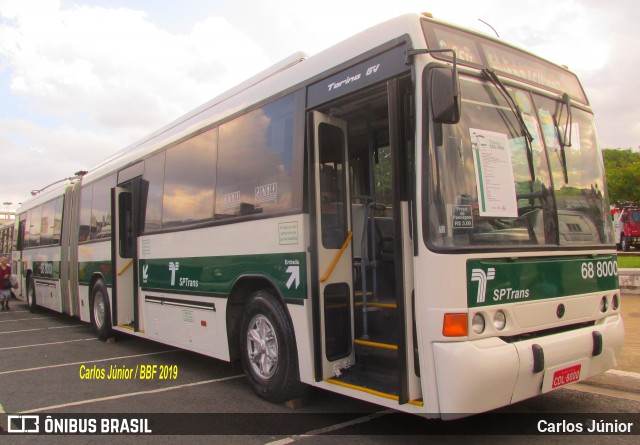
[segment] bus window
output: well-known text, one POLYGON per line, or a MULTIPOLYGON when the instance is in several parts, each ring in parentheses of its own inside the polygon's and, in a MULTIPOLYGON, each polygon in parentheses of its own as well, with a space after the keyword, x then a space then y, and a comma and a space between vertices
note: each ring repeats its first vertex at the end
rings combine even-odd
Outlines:
POLYGON ((294 95, 289 95, 248 113, 220 126, 215 210, 217 218, 271 212, 288 209, 292 207, 292 164, 294 132, 294 95))
POLYGON ((40 244, 43 246, 52 244, 53 240, 53 234, 55 215, 55 201, 50 201, 42 206, 41 229, 41 240, 40 244))
POLYGON ((59 245, 61 241, 62 221, 62 216, 64 200, 62 196, 55 201, 55 209, 53 227, 53 238, 52 243, 55 245, 59 245))
POLYGON ((93 185, 89 185, 81 188, 80 211, 79 240, 79 242, 87 241, 90 239, 91 221, 91 205, 93 190, 93 185))
POLYGON ((165 156, 165 152, 163 151, 145 160, 144 174, 143 178, 148 184, 144 229, 145 232, 157 230, 161 228, 162 215, 163 195, 165 156))
POLYGON ((322 123, 319 127, 319 143, 323 148, 320 154, 320 178, 322 225, 322 242, 324 247, 329 249, 341 247, 347 235, 347 226, 346 217, 344 155, 344 134, 340 128, 322 123))
POLYGON ((103 239, 110 238, 111 234, 111 190, 115 185, 115 174, 97 181, 94 185, 91 215, 91 239, 103 239))
POLYGON ((217 135, 217 128, 190 139, 167 150, 165 167, 162 212, 162 228, 174 227, 206 220, 213 218, 215 174, 215 162, 217 135))
POLYGON ((28 211, 28 219, 29 225, 28 229, 29 233, 28 242, 28 247, 36 247, 40 245, 41 223, 42 207, 37 207, 28 211))

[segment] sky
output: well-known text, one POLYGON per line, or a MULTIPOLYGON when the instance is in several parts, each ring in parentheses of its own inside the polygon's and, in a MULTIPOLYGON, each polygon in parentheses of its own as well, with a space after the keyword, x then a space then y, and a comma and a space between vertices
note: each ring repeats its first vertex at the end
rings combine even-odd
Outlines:
POLYGON ((596 115, 600 145, 605 148, 639 148, 640 144, 640 50, 640 26, 635 22, 640 8, 638 0, 431 0, 159 0, 0 0, 0 158, 4 164, 0 185, 0 210, 13 210, 35 190, 94 165, 256 73, 299 50, 312 55, 356 33, 385 20, 405 13, 429 11, 434 17, 494 36, 494 30, 506 41, 569 68, 579 76, 596 115))

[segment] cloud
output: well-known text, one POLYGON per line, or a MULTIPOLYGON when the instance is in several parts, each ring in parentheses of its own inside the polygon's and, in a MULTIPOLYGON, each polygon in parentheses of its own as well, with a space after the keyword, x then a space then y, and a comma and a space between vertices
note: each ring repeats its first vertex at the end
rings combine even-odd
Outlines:
POLYGON ((80 130, 66 125, 50 129, 44 128, 32 122, 21 120, 10 120, 2 119, 0 123, 0 144, 2 156, 12 167, 3 171, 2 200, 17 203, 26 200, 31 190, 41 188, 62 178, 72 176, 76 172, 96 163, 104 157, 104 153, 113 152, 115 138, 111 135, 89 130, 80 130))
MULTIPOLYGON (((640 59, 636 44, 640 39, 640 28, 633 23, 634 18, 640 10, 638 3, 630 0, 624 0, 613 3, 616 7, 591 0, 583 1, 594 16, 598 18, 597 26, 591 28, 592 33, 608 43, 610 49, 608 62, 598 69, 578 72, 594 109, 601 143, 606 148, 630 148, 637 149, 640 145, 640 108, 637 101, 640 96, 640 84, 637 79, 637 74, 640 70, 640 59)), ((597 58, 597 47, 592 54, 597 58)))
MULTIPOLYGON (((85 169, 174 119, 294 51, 303 50, 313 54, 365 28, 403 13, 427 10, 438 18, 492 35, 491 29, 477 20, 481 18, 495 27, 503 39, 558 63, 566 64, 578 73, 595 110, 602 145, 606 147, 628 147, 640 144, 640 109, 634 99, 640 96, 640 84, 634 78, 640 64, 634 45, 640 40, 640 29, 631 21, 639 8, 634 0, 622 0, 613 4, 592 0, 546 0, 514 2, 509 0, 465 1, 404 1, 282 0, 249 1, 224 5, 187 0, 145 12, 131 8, 86 6, 91 0, 76 0, 76 4, 54 0, 0 0, 0 129, 0 152, 20 170, 2 193, 12 193, 11 201, 23 200, 30 190, 65 176, 78 169, 85 169), (181 27, 172 27, 171 13, 180 14, 181 27)), ((156 8, 155 2, 149 2, 148 8, 156 8)))
POLYGON ((69 174, 68 164, 77 163, 84 169, 203 103, 270 64, 263 50, 224 18, 216 17, 204 18, 185 33, 171 33, 152 23, 144 12, 121 8, 113 9, 87 6, 60 7, 60 2, 53 0, 32 2, 0 0, 0 68, 10 73, 10 91, 39 123, 7 120, 0 122, 0 141, 12 141, 0 149, 18 163, 23 159, 22 154, 37 151, 39 161, 49 166, 44 170, 29 162, 15 180, 13 193, 20 194, 69 174), (74 133, 69 126, 79 129, 74 133))

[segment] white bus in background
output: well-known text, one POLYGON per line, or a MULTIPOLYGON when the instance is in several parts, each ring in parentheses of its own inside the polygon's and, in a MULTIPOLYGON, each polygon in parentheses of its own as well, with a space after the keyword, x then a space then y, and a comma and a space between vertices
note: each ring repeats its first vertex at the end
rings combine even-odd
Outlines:
POLYGON ((497 40, 418 15, 407 15, 373 27, 311 58, 299 53, 239 85, 55 190, 42 192, 18 211, 20 272, 31 307, 44 306, 90 322, 101 340, 121 331, 225 360, 241 360, 249 382, 261 397, 277 402, 297 397, 307 384, 406 412, 432 417, 452 417, 508 405, 616 367, 623 339, 614 239, 610 224, 602 158, 596 141, 593 114, 581 85, 571 72, 497 40))
POLYGON ((13 238, 13 252, 12 257, 13 273, 20 276, 20 291, 25 297, 32 311, 38 306, 75 316, 78 316, 77 299, 77 289, 70 284, 75 282, 69 275, 74 269, 71 255, 77 252, 77 231, 74 226, 77 205, 73 201, 73 186, 79 187, 78 177, 57 182, 43 191, 32 191, 33 198, 23 204, 17 213, 13 238), (38 294, 37 304, 35 298, 38 294))
POLYGON ((14 220, 11 220, 0 223, 0 255, 10 259, 12 251, 13 245, 12 241, 13 239, 13 233, 15 228, 15 224, 14 220))
POLYGON ((5 257, 7 260, 13 271, 17 270, 18 264, 16 261, 12 261, 13 241, 13 236, 15 229, 15 221, 12 219, 10 219, 0 224, 0 257, 5 257))

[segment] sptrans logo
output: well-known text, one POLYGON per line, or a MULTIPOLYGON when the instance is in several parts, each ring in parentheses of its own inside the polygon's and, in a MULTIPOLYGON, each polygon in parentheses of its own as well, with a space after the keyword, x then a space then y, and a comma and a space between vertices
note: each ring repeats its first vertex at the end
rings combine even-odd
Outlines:
POLYGON ((495 268, 488 268, 486 274, 483 269, 472 269, 471 278, 471 282, 478 281, 477 303, 480 304, 485 302, 486 296, 487 281, 495 279, 495 268))
POLYGON ((171 286, 175 286, 176 271, 178 271, 180 266, 178 262, 169 262, 169 269, 171 272, 171 280, 170 282, 171 286))

